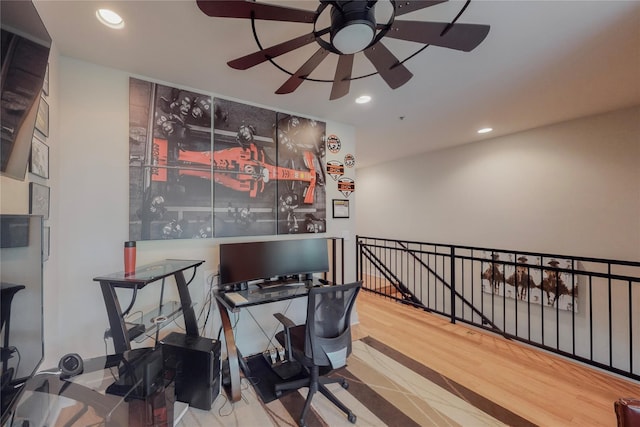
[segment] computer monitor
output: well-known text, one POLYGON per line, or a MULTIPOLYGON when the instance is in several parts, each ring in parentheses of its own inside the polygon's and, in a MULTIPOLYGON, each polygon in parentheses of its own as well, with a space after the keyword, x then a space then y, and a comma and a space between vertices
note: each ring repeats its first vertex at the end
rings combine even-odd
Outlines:
POLYGON ((327 272, 329 268, 327 240, 322 238, 314 238, 310 239, 285 240, 224 244, 220 244, 220 283, 224 285, 239 283, 261 279, 267 279, 278 277, 327 272))

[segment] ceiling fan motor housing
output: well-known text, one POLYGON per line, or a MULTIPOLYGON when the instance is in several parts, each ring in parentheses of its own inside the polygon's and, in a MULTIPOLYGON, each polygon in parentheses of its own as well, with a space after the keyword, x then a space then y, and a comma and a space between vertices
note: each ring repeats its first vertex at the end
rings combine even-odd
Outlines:
POLYGON ((356 1, 335 1, 331 10, 331 43, 333 47, 343 54, 351 54, 362 51, 370 45, 374 38, 376 29, 374 2, 362 1, 354 0, 356 1))

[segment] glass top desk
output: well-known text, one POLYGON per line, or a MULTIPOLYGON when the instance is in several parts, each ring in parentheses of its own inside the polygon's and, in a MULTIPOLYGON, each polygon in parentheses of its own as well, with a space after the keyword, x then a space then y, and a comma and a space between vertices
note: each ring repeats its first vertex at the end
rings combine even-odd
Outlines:
POLYGON ((124 353, 98 357, 84 360, 82 373, 68 378, 60 374, 56 369, 40 372, 28 380, 7 425, 13 427, 28 425, 71 426, 141 427, 145 426, 164 427, 174 425, 175 383, 164 374, 161 351, 148 348, 130 350, 124 353))
MULTIPOLYGON (((184 317, 186 334, 192 336, 198 336, 197 322, 193 308, 192 302, 183 272, 188 269, 193 268, 195 273, 196 268, 205 262, 201 260, 180 260, 169 259, 138 267, 133 274, 127 275, 122 271, 104 276, 97 276, 92 280, 100 282, 101 287, 110 325, 110 329, 116 354, 131 350, 130 339, 130 334, 124 320, 124 315, 126 315, 135 302, 137 291, 152 283, 170 276, 174 276, 180 299, 180 307, 175 309, 169 305, 169 312, 160 311, 154 314, 156 319, 161 317, 168 318, 176 315, 181 312, 184 317), (123 313, 115 291, 116 288, 127 288, 133 291, 132 299, 128 308, 123 313)), ((156 322, 152 327, 158 328, 162 325, 156 322)), ((162 295, 159 306, 163 307, 162 295)))
POLYGON ((250 285, 246 290, 236 291, 217 292, 215 296, 220 314, 225 341, 229 366, 230 384, 229 396, 232 402, 236 402, 241 399, 240 380, 240 364, 244 362, 243 356, 236 345, 231 322, 229 312, 237 313, 242 309, 248 307, 307 296, 310 288, 316 286, 325 286, 331 283, 323 279, 315 278, 311 280, 278 283, 262 288, 256 285, 250 285))

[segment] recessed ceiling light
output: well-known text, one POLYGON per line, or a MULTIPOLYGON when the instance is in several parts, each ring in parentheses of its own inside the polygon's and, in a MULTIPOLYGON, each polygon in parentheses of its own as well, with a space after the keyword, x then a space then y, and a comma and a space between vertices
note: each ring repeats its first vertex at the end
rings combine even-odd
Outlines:
POLYGON ((485 128, 483 128, 477 131, 477 133, 482 134, 491 132, 493 129, 489 127, 485 128))
POLYGON ((365 95, 363 95, 357 98, 356 98, 355 102, 359 104, 363 104, 367 103, 371 101, 371 96, 365 95))
POLYGON ((113 11, 108 9, 100 9, 96 11, 96 16, 100 22, 109 27, 115 29, 119 29, 124 28, 124 21, 120 15, 113 11))

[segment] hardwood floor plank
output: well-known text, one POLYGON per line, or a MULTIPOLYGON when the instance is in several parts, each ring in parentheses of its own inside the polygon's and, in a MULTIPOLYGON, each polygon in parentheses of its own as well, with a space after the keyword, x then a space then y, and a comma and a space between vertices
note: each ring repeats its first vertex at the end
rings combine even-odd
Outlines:
POLYGON ((613 407, 614 401, 621 397, 640 397, 640 383, 610 374, 538 349, 472 328, 463 324, 452 324, 446 319, 363 291, 359 294, 356 308, 360 324, 354 328, 354 339, 370 336, 530 421, 541 426, 616 426, 616 419, 613 407))

